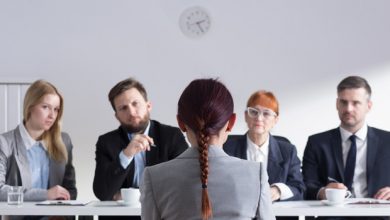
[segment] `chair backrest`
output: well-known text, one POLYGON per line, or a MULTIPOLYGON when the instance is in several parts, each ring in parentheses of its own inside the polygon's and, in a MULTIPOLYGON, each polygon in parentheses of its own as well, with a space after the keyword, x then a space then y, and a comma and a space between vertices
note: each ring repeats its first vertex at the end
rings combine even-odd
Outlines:
POLYGON ((31 82, 25 81, 1 80, 0 83, 0 133, 3 133, 7 131, 15 128, 21 121, 23 117, 23 106, 24 96, 31 82))

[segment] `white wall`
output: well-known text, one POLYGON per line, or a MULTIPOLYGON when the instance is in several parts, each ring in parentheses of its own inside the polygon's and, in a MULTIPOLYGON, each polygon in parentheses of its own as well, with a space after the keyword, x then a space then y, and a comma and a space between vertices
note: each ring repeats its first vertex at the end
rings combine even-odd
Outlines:
POLYGON ((117 82, 132 75, 144 83, 153 104, 152 117, 168 124, 175 125, 176 104, 181 91, 192 79, 200 77, 218 77, 230 88, 235 100, 238 122, 233 133, 243 133, 247 129, 242 116, 247 98, 254 90, 265 89, 273 91, 279 99, 281 106, 281 116, 279 124, 274 128, 274 133, 286 136, 296 145, 301 157, 308 135, 336 127, 338 120, 335 108, 336 86, 341 79, 350 74, 358 74, 368 79, 373 89, 374 107, 368 119, 369 124, 390 131, 390 120, 386 113, 390 111, 388 101, 390 74, 390 15, 388 11, 390 0, 326 0, 318 1, 306 0, 286 1, 234 0, 187 0, 117 0, 113 1, 91 0, 45 0, 0 0, 0 79, 24 78, 33 79, 43 78, 52 82, 61 90, 65 98, 64 130, 71 134, 74 145, 74 162, 80 199, 94 199, 92 184, 95 163, 94 158, 95 144, 98 136, 118 126, 107 98, 108 91, 117 82), (178 22, 179 15, 186 8, 197 4, 207 9, 213 17, 211 31, 201 39, 189 39, 180 32, 178 22))

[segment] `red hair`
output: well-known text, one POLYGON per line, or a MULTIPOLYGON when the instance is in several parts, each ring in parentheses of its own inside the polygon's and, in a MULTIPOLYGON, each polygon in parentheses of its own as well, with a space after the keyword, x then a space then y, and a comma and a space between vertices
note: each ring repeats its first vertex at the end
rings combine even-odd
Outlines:
POLYGON ((256 105, 259 105, 272 110, 278 115, 279 115, 279 105, 278 101, 272 92, 263 90, 261 90, 253 93, 249 98, 247 102, 247 107, 252 107, 256 105))

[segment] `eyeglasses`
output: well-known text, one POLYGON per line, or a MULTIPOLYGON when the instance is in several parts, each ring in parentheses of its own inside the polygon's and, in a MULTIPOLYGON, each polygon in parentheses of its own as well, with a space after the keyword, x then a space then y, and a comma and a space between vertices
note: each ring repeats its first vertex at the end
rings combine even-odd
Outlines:
POLYGON ((277 116, 277 114, 271 110, 263 109, 262 110, 255 108, 251 107, 247 107, 246 112, 248 113, 249 117, 254 118, 258 118, 261 114, 264 119, 269 119, 277 116))

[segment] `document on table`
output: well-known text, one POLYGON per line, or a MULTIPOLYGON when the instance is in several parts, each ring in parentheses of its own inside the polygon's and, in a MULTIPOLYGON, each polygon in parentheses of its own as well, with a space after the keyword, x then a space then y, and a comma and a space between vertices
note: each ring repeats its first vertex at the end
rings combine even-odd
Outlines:
POLYGON ((370 198, 351 198, 346 200, 346 204, 389 204, 390 206, 390 201, 386 200, 382 200, 370 198))
POLYGON ((46 200, 35 204, 38 205, 51 205, 74 206, 82 206, 86 205, 91 201, 74 200, 46 200))

